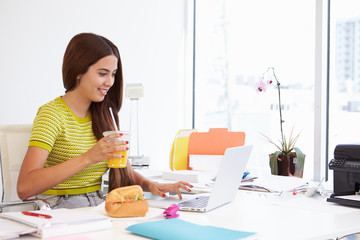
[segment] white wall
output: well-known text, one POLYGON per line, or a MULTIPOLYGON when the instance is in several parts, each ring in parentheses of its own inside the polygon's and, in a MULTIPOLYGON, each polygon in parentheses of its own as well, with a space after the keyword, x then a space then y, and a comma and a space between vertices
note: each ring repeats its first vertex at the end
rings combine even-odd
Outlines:
MULTIPOLYGON (((64 0, 0 0, 0 124, 31 123, 39 106, 59 96, 64 94, 61 72, 62 58, 67 44, 74 35, 81 32, 93 32, 107 37, 118 46, 122 58, 125 84, 130 83, 144 83, 144 98, 139 100, 140 153, 150 156, 152 167, 168 168, 169 153, 174 136, 180 128, 190 128, 184 122, 184 78, 185 33, 187 23, 185 17, 186 1, 182 0, 64 0)), ((125 129, 129 127, 129 111, 130 101, 125 99, 122 111, 120 112, 121 128, 125 129)))

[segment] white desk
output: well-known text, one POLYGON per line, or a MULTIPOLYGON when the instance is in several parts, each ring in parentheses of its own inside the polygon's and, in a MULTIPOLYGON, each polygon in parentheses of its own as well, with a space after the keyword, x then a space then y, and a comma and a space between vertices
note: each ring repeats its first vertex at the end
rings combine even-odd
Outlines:
MULTIPOLYGON (((321 197, 316 199, 306 198, 302 193, 295 196, 288 194, 284 197, 286 200, 275 203, 277 199, 267 194, 243 191, 239 191, 236 200, 231 203, 214 210, 207 213, 200 213, 180 212, 180 219, 191 222, 204 225, 210 225, 243 231, 257 232, 256 237, 251 239, 288 239, 334 239, 352 233, 360 232, 360 210, 358 209, 344 207, 328 203, 321 197), (297 203, 297 206, 292 206, 297 203)), ((93 239, 145 239, 123 230, 133 221, 123 219, 113 220, 113 226, 112 230, 88 233, 87 235, 93 239)), ((163 209, 150 209, 150 213, 154 215, 154 211, 161 214, 163 209)))
MULTIPOLYGON (((179 212, 180 219, 202 225, 211 225, 241 231, 255 232, 258 234, 250 239, 280 240, 284 239, 288 240, 305 239, 335 239, 353 233, 360 232, 360 209, 345 207, 331 203, 327 203, 325 199, 320 197, 312 198, 308 198, 303 194, 292 195, 292 193, 287 193, 283 194, 279 197, 272 193, 262 193, 239 190, 236 198, 233 202, 206 213, 179 212)), ((125 230, 127 225, 147 220, 151 217, 158 216, 158 219, 162 219, 161 215, 164 210, 156 208, 150 208, 146 218, 113 219, 113 228, 108 230, 88 233, 80 235, 89 239, 147 239, 133 234, 125 230)), ((100 212, 104 209, 98 208, 83 208, 80 210, 100 212)), ((287 181, 286 176, 283 181, 287 181)))

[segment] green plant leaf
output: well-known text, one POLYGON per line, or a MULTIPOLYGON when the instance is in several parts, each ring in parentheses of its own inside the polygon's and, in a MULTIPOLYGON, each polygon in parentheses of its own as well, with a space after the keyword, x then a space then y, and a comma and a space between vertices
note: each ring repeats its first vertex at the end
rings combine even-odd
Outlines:
POLYGON ((271 169, 271 173, 274 175, 278 175, 278 170, 277 159, 279 155, 281 155, 282 152, 280 151, 276 151, 270 155, 270 159, 269 164, 271 169))
POLYGON ((284 140, 283 145, 284 145, 283 152, 288 152, 287 140, 285 134, 283 137, 283 142, 284 140))
POLYGON ((300 134, 300 133, 295 136, 297 137, 293 137, 294 125, 291 130, 287 145, 287 152, 289 152, 290 153, 293 149, 294 148, 298 138, 300 134))
POLYGON ((296 174, 303 168, 304 164, 305 156, 301 150, 297 147, 295 147, 294 150, 296 153, 297 162, 296 167, 295 174, 296 174))

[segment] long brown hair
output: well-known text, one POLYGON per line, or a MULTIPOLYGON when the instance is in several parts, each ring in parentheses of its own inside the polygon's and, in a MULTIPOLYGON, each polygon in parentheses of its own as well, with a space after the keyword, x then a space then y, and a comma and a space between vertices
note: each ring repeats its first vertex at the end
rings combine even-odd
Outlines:
MULTIPOLYGON (((110 89, 102 102, 93 102, 90 106, 90 111, 92 119, 92 127, 94 135, 98 140, 102 138, 102 132, 110 130, 115 130, 113 124, 111 115, 109 111, 109 106, 113 110, 116 123, 119 128, 119 119, 117 114, 120 110, 122 105, 123 91, 123 77, 121 60, 118 48, 109 40, 104 37, 91 33, 82 33, 73 37, 70 41, 64 54, 62 71, 63 75, 63 82, 66 92, 73 90, 77 85, 77 76, 86 73, 89 67, 102 58, 111 55, 117 56, 118 61, 117 72, 116 72, 114 84, 110 89)), ((116 169, 112 168, 110 170, 109 181, 109 191, 115 188, 134 184, 134 177, 132 173, 131 167, 128 162, 128 167, 116 169)))

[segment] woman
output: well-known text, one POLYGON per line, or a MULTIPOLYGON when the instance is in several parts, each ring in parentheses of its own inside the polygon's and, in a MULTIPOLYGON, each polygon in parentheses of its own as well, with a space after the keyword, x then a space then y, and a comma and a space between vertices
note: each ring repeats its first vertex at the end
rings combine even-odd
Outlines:
MULTIPOLYGON (((125 143, 121 141, 108 141, 119 136, 115 133, 106 137, 102 136, 103 132, 114 129, 109 107, 118 114, 122 104, 123 80, 121 59, 117 47, 109 40, 101 36, 90 33, 82 33, 73 37, 69 43, 64 55, 62 72, 65 94, 40 107, 34 120, 32 132, 27 153, 23 162, 18 179, 17 190, 19 198, 23 200, 36 196, 49 202, 52 208, 73 208, 91 206, 96 206, 104 201, 100 188, 102 175, 108 170, 106 158, 121 157, 111 152, 128 150, 121 146, 125 143)), ((191 185, 185 182, 179 182, 172 184, 161 184, 150 181, 134 171, 129 163, 126 168, 110 169, 109 190, 119 187, 136 184, 155 195, 165 197, 165 192, 176 191, 180 199, 181 195, 178 188, 183 188, 189 192, 191 185)), ((114 114, 117 125, 119 125, 118 115, 114 114)))

